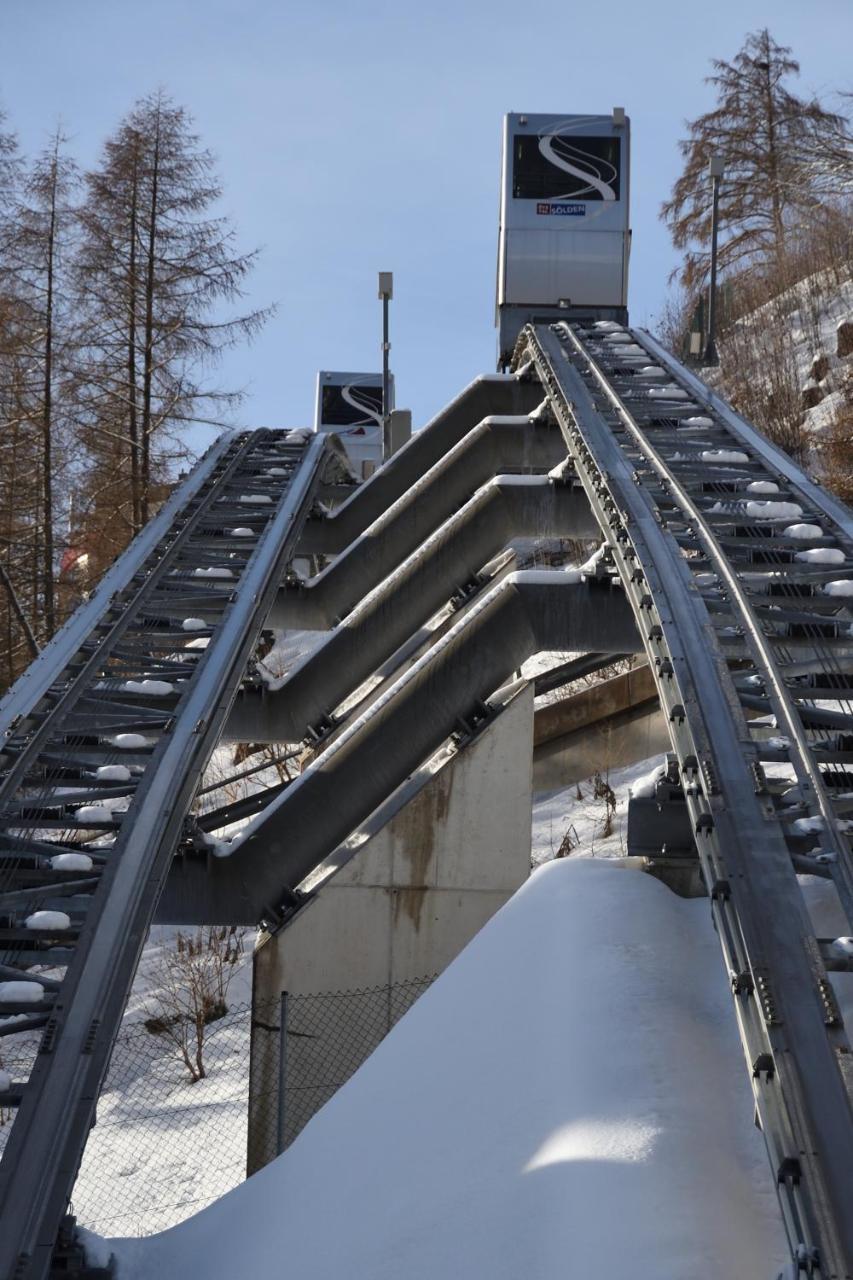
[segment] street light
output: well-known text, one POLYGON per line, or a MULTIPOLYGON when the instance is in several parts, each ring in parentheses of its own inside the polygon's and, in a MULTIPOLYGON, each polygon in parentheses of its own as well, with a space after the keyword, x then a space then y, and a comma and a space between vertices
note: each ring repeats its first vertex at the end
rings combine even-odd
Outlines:
POLYGON ((718 215, 720 181, 724 174, 724 157, 715 155, 710 158, 709 170, 713 187, 711 241, 711 257, 708 310, 708 332, 704 355, 704 365, 715 366, 719 364, 719 360, 716 347, 716 320, 718 215))
POLYGON ((393 295, 393 272, 380 272, 378 274, 378 295, 383 305, 383 333, 382 350, 383 358, 382 381, 382 419, 383 431, 382 454, 383 462, 390 457, 392 450, 390 435, 390 386, 389 363, 390 344, 389 339, 389 303, 393 295))

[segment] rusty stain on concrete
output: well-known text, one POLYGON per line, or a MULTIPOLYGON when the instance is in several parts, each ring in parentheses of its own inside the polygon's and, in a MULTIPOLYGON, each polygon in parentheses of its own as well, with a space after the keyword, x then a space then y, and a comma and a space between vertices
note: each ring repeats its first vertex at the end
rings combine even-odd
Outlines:
POLYGON ((445 769, 434 777, 427 787, 414 797, 398 817, 398 831, 395 852, 395 881, 402 878, 396 860, 398 852, 409 863, 409 874, 405 883, 396 883, 394 890, 394 919, 396 924, 401 912, 405 912, 412 921, 417 932, 420 928, 425 892, 431 886, 429 874, 435 853, 436 828, 445 823, 448 815, 455 769, 445 769))

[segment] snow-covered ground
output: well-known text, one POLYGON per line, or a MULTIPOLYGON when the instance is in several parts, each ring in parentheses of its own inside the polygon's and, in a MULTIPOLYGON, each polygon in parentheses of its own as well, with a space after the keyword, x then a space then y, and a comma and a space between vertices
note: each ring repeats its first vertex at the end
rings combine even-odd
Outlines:
POLYGON ((238 1184, 245 1178, 250 1015, 247 1011, 212 1025, 204 1052, 208 1076, 193 1084, 173 1047, 137 1028, 129 1035, 123 1031, 114 1051, 112 1072, 98 1105, 98 1122, 89 1139, 73 1197, 73 1210, 82 1224, 104 1234, 147 1235, 181 1221, 238 1184))
POLYGON ((749 314, 735 326, 739 332, 733 345, 727 351, 728 336, 721 340, 721 371, 704 374, 713 387, 725 394, 733 353, 739 349, 734 368, 745 359, 754 366, 751 381, 770 398, 779 392, 780 385, 819 400, 801 412, 804 435, 819 447, 821 440, 853 398, 853 358, 837 355, 838 327, 853 322, 853 279, 839 280, 837 271, 824 270, 812 274, 749 314))
POLYGON ((154 927, 144 950, 106 1084, 98 1105, 98 1121, 88 1141, 73 1197, 74 1210, 81 1223, 104 1234, 148 1235, 181 1221, 242 1181, 245 1176, 250 1023, 252 931, 246 931, 244 956, 235 967, 228 991, 229 1016, 209 1026, 205 1049, 206 1077, 193 1084, 174 1044, 145 1030, 145 1019, 162 1012, 157 1000, 164 954, 174 950, 177 929, 154 927))
POLYGON ((556 857, 568 833, 566 853, 573 858, 618 858, 627 855, 626 832, 629 787, 646 774, 659 760, 641 762, 601 775, 601 782, 611 787, 615 803, 608 823, 608 807, 600 791, 597 796, 595 779, 590 778, 564 789, 540 794, 534 797, 531 858, 534 868, 556 857))
POLYGON ((468 947, 282 1157, 204 1212, 158 1237, 108 1242, 119 1260, 118 1280, 177 1280, 191 1274, 215 1280, 286 1270, 304 1280, 390 1280, 462 1276, 546 1280, 597 1274, 641 1280, 710 1280, 773 1275, 784 1259, 785 1247, 733 1020, 729 995, 705 901, 682 901, 653 879, 616 863, 573 857, 543 866, 468 947))
MULTIPOLYGON (((152 1145, 151 1116, 134 1117, 121 1090, 104 1098, 89 1150, 113 1179, 118 1213, 134 1202, 155 1204, 134 1217, 79 1213, 105 1235, 156 1236, 92 1241, 92 1260, 116 1253, 119 1280, 165 1280, 192 1275, 225 1280, 280 1267, 284 1240, 288 1268, 305 1280, 489 1275, 490 1280, 553 1280, 598 1273, 640 1280, 708 1280, 775 1275, 787 1253, 762 1141, 752 1122, 752 1099, 731 1008, 731 997, 705 900, 684 901, 638 869, 621 866, 629 786, 640 784, 659 758, 612 772, 606 780, 614 793, 609 836, 603 833, 608 807, 589 781, 534 798, 532 879, 477 937, 280 1159, 243 1184, 241 1160, 222 1157, 234 1141, 242 1158, 245 1129, 245 1027, 223 1037, 208 1079, 194 1086, 163 1075, 162 1141, 152 1145), (207 1124, 211 1159, 197 1159, 207 1124), (554 860, 568 829, 572 834, 568 856, 554 860)), ((835 935, 825 884, 812 880, 806 887, 820 933, 835 935)), ((164 934, 149 949, 129 1016, 140 1018, 164 934)), ((835 978, 843 1005, 853 1006, 853 974, 835 978)))
MULTIPOLYGON (((165 954, 174 948, 176 929, 154 927, 144 950, 115 1054, 113 1068, 99 1105, 98 1123, 89 1140, 74 1196, 74 1208, 82 1224, 108 1235, 146 1235, 173 1226, 240 1183, 244 1178, 247 1123, 246 1109, 249 1051, 249 1018, 247 1012, 211 1026, 207 1052, 209 1075, 198 1083, 191 1083, 175 1049, 167 1041, 144 1032, 143 1021, 157 1010, 156 996, 165 954), (202 1154, 215 1133, 215 1158, 208 1160, 202 1154)), ((566 831, 571 828, 572 857, 619 857, 625 852, 623 826, 627 811, 627 786, 649 768, 645 762, 609 775, 617 800, 610 837, 602 835, 606 814, 604 803, 595 797, 593 780, 535 797, 532 828, 532 859, 535 866, 556 856, 566 831)), ((247 1009, 251 999, 251 950, 254 939, 249 931, 245 939, 245 954, 229 987, 228 1002, 232 1010, 247 1009)), ((542 664, 541 670, 566 659, 560 653, 542 664)))

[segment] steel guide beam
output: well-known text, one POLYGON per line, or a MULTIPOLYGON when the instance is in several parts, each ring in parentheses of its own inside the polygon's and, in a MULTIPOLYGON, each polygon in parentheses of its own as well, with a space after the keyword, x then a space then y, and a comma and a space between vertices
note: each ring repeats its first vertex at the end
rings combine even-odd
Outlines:
POLYGON ((715 924, 732 987, 736 1015, 793 1258, 805 1273, 839 1277, 853 1276, 853 1216, 848 1212, 853 1184, 853 1120, 849 1092, 853 1079, 850 1051, 774 805, 757 780, 758 755, 700 592, 678 545, 612 429, 628 411, 612 392, 607 397, 611 413, 603 412, 572 360, 581 361, 606 395, 608 382, 578 339, 558 326, 524 330, 517 353, 534 361, 578 473, 605 534, 641 632, 677 756, 715 924))
MULTIPOLYGON (((588 537, 599 531, 582 490, 573 486, 570 476, 557 480, 538 475, 529 479, 512 476, 512 483, 502 484, 500 478, 479 489, 464 506, 424 537, 417 549, 385 576, 368 579, 362 600, 322 642, 295 666, 274 692, 245 688, 232 709, 225 732, 226 740, 265 742, 302 740, 309 728, 324 721, 347 696, 378 669, 464 584, 475 579, 485 564, 515 537, 588 537)), ((312 592, 293 591, 294 626, 321 626, 328 620, 304 613, 303 596, 312 592)))
POLYGON ((609 580, 583 579, 559 570, 510 573, 479 594, 463 614, 334 738, 294 781, 267 804, 256 820, 239 835, 229 857, 203 859, 193 854, 176 861, 158 907, 158 920, 247 923, 279 920, 307 876, 445 742, 462 721, 476 722, 484 706, 532 653, 565 645, 569 650, 589 651, 594 642, 619 654, 638 647, 634 618, 621 589, 609 580))
MULTIPOLYGON (((853 856, 841 830, 819 770, 812 756, 801 719, 780 671, 768 637, 759 623, 758 615, 763 613, 766 622, 811 622, 815 613, 838 611, 838 601, 829 597, 814 602, 810 615, 776 607, 774 614, 765 614, 761 605, 753 606, 736 571, 714 537, 706 512, 701 511, 685 490, 672 466, 667 465, 643 436, 625 404, 613 389, 605 372, 584 348, 576 334, 566 329, 566 339, 580 356, 587 361, 592 375, 632 435, 640 450, 664 485, 671 499, 671 509, 680 511, 688 520, 711 565, 725 587, 725 603, 727 610, 737 617, 756 667, 763 673, 769 706, 776 717, 778 728, 790 737, 795 748, 790 756, 803 796, 804 805, 817 808, 822 822, 822 838, 829 841, 837 859, 833 864, 833 876, 849 922, 853 928, 853 856)), ((805 493, 804 488, 797 484, 796 490, 810 506, 817 495, 805 493)))
MULTIPOLYGON (((101 675, 134 627, 157 648, 159 631, 149 629, 144 604, 159 591, 170 599, 171 574, 198 533, 202 539, 186 564, 208 565, 202 523, 212 515, 236 525, 247 487, 265 493, 263 516, 254 520, 257 537, 241 545, 231 578, 222 580, 215 621, 200 630, 210 642, 170 706, 176 713, 156 720, 158 739, 147 752, 132 751, 124 758, 144 762, 144 773, 129 787, 131 817, 112 822, 118 838, 112 847, 93 850, 97 887, 87 895, 74 875, 53 873, 38 889, 41 908, 60 896, 73 927, 39 935, 14 924, 14 912, 27 909, 30 893, 27 881, 52 850, 65 852, 69 844, 26 839, 27 827, 48 832, 54 825, 37 809, 27 824, 13 807, 3 814, 3 839, 13 854, 5 876, 26 886, 5 894, 0 909, 14 925, 0 930, 0 946, 20 961, 21 971, 38 962, 67 966, 53 997, 46 1028, 29 1081, 14 1088, 21 1105, 0 1164, 0 1274, 20 1280, 42 1280, 49 1268, 58 1229, 76 1173, 140 951, 187 812, 311 504, 324 462, 335 450, 323 436, 297 448, 286 444, 288 434, 265 431, 231 436, 211 467, 201 466, 202 484, 193 476, 170 511, 164 546, 143 537, 148 557, 127 557, 131 572, 120 593, 101 603, 100 619, 85 611, 93 646, 76 620, 64 637, 79 644, 80 660, 67 661, 62 646, 55 646, 52 682, 42 678, 37 699, 12 727, 6 748, 8 769, 0 787, 7 800, 24 788, 37 761, 68 738, 68 755, 92 768, 110 750, 99 743, 98 705, 106 709, 110 731, 142 713, 132 704, 112 715, 112 682, 101 675), (87 743, 86 718, 68 735, 63 726, 94 689, 98 691, 91 708, 90 745, 78 755, 78 742, 87 743)), ((141 644, 124 670, 145 673, 150 649, 141 644)), ((61 799, 72 811, 57 824, 69 830, 81 797, 61 799)), ((110 825, 87 815, 78 825, 96 832, 110 825)), ((192 638, 178 628, 181 640, 166 638, 166 652, 192 638)), ((52 782, 42 783, 44 800, 53 801, 52 782)), ((99 795, 108 798, 116 788, 107 780, 99 795)), ((35 1015, 32 1026, 44 1025, 45 1017, 35 1015)))

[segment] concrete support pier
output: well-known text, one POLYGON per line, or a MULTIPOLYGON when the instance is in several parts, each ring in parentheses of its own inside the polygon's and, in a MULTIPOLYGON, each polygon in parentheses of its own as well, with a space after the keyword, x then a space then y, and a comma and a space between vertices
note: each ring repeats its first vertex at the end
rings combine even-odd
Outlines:
MULTIPOLYGON (((507 707, 462 750, 450 758, 362 848, 285 931, 261 940, 254 957, 254 1017, 249 1111, 248 1172, 254 1172, 274 1157, 288 1130, 277 1114, 281 1065, 278 1047, 271 1045, 283 990, 294 996, 384 987, 439 974, 518 888, 529 875, 532 783, 533 685, 518 692, 507 707)), ((316 1057, 309 1068, 303 1055, 288 1054, 287 1093, 315 1088, 315 1081, 295 1078, 293 1073, 316 1071, 316 1057)), ((352 1032, 343 1006, 333 1034, 339 1043, 327 1042, 323 1050, 330 1055, 342 1052, 352 1032)))

